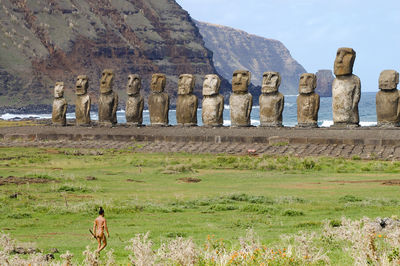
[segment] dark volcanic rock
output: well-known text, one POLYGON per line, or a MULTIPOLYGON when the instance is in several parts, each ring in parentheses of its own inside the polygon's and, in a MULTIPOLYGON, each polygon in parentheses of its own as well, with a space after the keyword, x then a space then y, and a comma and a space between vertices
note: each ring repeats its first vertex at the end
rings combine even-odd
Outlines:
POLYGON ((332 95, 332 84, 334 79, 333 72, 330 70, 318 70, 317 74, 316 72, 317 80, 317 87, 315 91, 318 94, 322 97, 331 97, 332 95))
POLYGON ((275 71, 280 72, 282 79, 280 90, 283 94, 298 94, 298 85, 300 74, 307 72, 297 61, 292 58, 288 49, 279 41, 265 38, 249 34, 243 31, 224 26, 195 21, 204 39, 207 48, 213 51, 213 58, 216 69, 225 79, 230 80, 234 71, 238 69, 244 69, 249 70, 252 74, 251 82, 256 85, 261 85, 263 72, 270 71, 275 71))
POLYGON ((148 97, 151 74, 158 72, 165 73, 167 77, 166 91, 171 95, 172 103, 175 102, 178 75, 184 73, 197 74, 196 95, 200 95, 203 75, 216 72, 212 62, 212 53, 205 48, 203 39, 188 13, 172 0, 130 0, 108 1, 82 0, 49 1, 45 0, 29 1, 2 1, 0 30, 0 101, 3 106, 16 107, 41 104, 51 104, 52 90, 56 81, 65 81, 66 96, 69 103, 73 103, 75 98, 73 90, 76 77, 80 75, 88 75, 90 82, 89 93, 93 98, 93 104, 97 104, 100 74, 104 68, 115 69, 115 89, 119 94, 122 103, 126 100, 125 88, 128 74, 137 73, 143 77, 144 97, 148 97))

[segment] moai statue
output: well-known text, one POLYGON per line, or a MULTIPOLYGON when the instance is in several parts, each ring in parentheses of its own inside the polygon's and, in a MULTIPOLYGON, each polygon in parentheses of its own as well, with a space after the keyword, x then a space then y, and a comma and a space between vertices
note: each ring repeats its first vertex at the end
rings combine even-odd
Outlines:
POLYGON ((252 95, 248 91, 248 87, 250 83, 251 77, 251 72, 244 70, 237 70, 233 72, 232 84, 232 88, 233 92, 230 97, 230 108, 231 126, 236 127, 246 127, 250 126, 250 116, 252 108, 252 95))
POLYGON ((400 120, 400 100, 399 91, 397 90, 397 86, 399 82, 399 73, 394 70, 385 70, 381 72, 379 79, 379 87, 380 91, 376 95, 376 109, 378 126, 393 127, 399 126, 400 120))
POLYGON ((220 79, 217 75, 213 74, 208 74, 210 75, 206 75, 203 84, 203 89, 202 112, 202 117, 203 125, 206 126, 216 127, 224 125, 223 124, 224 97, 219 93, 220 85, 220 79))
POLYGON ((297 118, 299 127, 318 127, 317 123, 318 121, 318 113, 320 105, 320 99, 319 94, 315 93, 315 89, 317 85, 317 78, 315 74, 307 73, 301 74, 299 85, 299 94, 297 98, 297 118))
POLYGON ((198 101, 197 96, 193 94, 193 90, 195 85, 195 76, 190 74, 183 74, 179 76, 178 85, 178 96, 176 104, 176 114, 177 124, 183 126, 197 126, 197 113, 198 101))
POLYGON ((98 106, 99 124, 105 126, 111 126, 117 124, 117 118, 116 114, 118 105, 118 97, 117 93, 112 90, 113 88, 114 75, 113 70, 109 69, 104 69, 100 81, 100 94, 98 106))
POLYGON ((282 115, 284 107, 284 95, 278 91, 281 82, 281 78, 279 72, 264 72, 263 75, 262 85, 261 92, 262 93, 259 97, 260 113, 260 127, 282 127, 282 115))
POLYGON ((66 126, 66 119, 67 103, 64 97, 64 83, 62 82, 56 82, 56 84, 54 90, 54 98, 52 108, 52 124, 55 125, 62 126, 66 126))
POLYGON ((352 48, 339 48, 336 57, 334 64, 334 73, 336 77, 333 82, 332 87, 332 106, 334 126, 354 127, 359 126, 359 119, 358 104, 360 100, 361 92, 361 84, 360 80, 357 76, 352 74, 356 53, 352 48))
POLYGON ((128 76, 128 81, 127 90, 128 98, 126 104, 126 120, 128 125, 135 126, 141 126, 143 121, 143 117, 144 99, 140 92, 141 86, 142 88, 141 81, 141 77, 136 74, 132 74, 128 76))
POLYGON ((150 116, 150 120, 151 126, 168 126, 169 120, 168 121, 169 105, 169 98, 168 94, 164 91, 166 83, 166 75, 157 73, 152 75, 151 85, 150 83, 151 93, 148 99, 148 104, 150 116))
POLYGON ((75 104, 76 126, 89 126, 91 123, 90 113, 91 105, 91 99, 88 93, 87 92, 89 85, 89 81, 87 76, 85 75, 79 75, 77 78, 76 84, 75 93, 77 97, 75 103, 75 104))

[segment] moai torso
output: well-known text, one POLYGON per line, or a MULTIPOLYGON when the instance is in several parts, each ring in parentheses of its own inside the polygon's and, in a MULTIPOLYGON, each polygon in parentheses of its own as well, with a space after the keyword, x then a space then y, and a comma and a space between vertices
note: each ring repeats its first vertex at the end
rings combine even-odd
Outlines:
POLYGON ((193 90, 195 85, 195 76, 188 74, 183 74, 179 76, 178 87, 178 96, 176 106, 176 117, 178 125, 189 126, 193 126, 197 125, 197 113, 198 101, 197 97, 193 94, 193 90))
POLYGON ((252 108, 252 95, 248 91, 248 86, 250 83, 251 75, 249 71, 242 70, 238 70, 233 73, 232 84, 232 88, 233 92, 230 96, 230 108, 231 126, 236 127, 243 127, 250 126, 250 116, 252 108))
POLYGON ((52 123, 55 125, 65 126, 66 124, 66 119, 67 103, 64 97, 63 98, 64 90, 64 83, 62 82, 57 82, 55 87, 54 90, 54 99, 52 107, 52 123))
POLYGON ((391 127, 399 126, 400 120, 400 97, 399 92, 397 89, 397 85, 399 82, 399 73, 394 70, 386 70, 381 72, 379 80, 379 87, 380 91, 376 95, 376 109, 378 126, 391 127))
POLYGON ((139 126, 142 125, 143 119, 144 97, 140 94, 141 84, 141 79, 139 75, 134 74, 129 76, 128 81, 127 91, 128 97, 126 104, 126 109, 125 111, 127 123, 129 125, 135 125, 139 126))
POLYGON ((208 74, 210 75, 206 75, 203 84, 203 89, 202 112, 202 120, 204 126, 222 126, 223 124, 224 97, 219 93, 220 83, 220 79, 217 75, 213 74, 208 74))
POLYGON ((88 77, 84 75, 81 75, 77 77, 76 87, 75 92, 77 96, 75 103, 75 107, 76 123, 77 126, 86 126, 90 125, 91 121, 90 114, 91 103, 91 99, 88 93, 87 94, 88 85, 89 87, 88 77))
POLYGON ((148 104, 150 116, 150 122, 152 126, 167 126, 169 121, 168 119, 169 105, 169 98, 168 94, 164 92, 164 90, 166 83, 166 78, 164 74, 153 74, 151 82, 151 93, 148 100, 148 104))
POLYGON ((99 108, 99 125, 113 125, 117 124, 117 118, 116 114, 118 105, 118 95, 112 89, 114 77, 114 74, 112 70, 107 69, 103 71, 102 76, 100 82, 100 91, 99 104, 98 102, 99 108))
POLYGON ((297 98, 297 118, 299 127, 317 127, 318 117, 318 113, 320 105, 320 99, 319 95, 314 92, 316 87, 317 81, 316 75, 310 73, 306 73, 301 75, 299 85, 299 95, 297 98))
POLYGON ((332 106, 334 126, 359 126, 359 118, 358 105, 361 94, 361 84, 360 80, 357 76, 352 74, 352 70, 355 58, 355 53, 353 49, 349 48, 339 48, 335 61, 334 70, 336 77, 332 85, 332 106))
POLYGON ((263 82, 261 91, 262 93, 259 98, 260 112, 260 126, 265 127, 278 127, 282 126, 282 115, 284 107, 284 96, 278 90, 280 85, 281 79, 279 72, 265 72, 263 75, 263 82))

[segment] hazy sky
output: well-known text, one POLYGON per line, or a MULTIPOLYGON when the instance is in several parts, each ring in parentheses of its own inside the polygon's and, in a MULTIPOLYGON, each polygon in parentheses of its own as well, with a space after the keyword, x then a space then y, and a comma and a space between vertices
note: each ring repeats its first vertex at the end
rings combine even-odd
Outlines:
POLYGON ((293 57, 309 72, 313 73, 320 69, 332 69, 337 49, 341 47, 351 47, 357 52, 353 73, 360 77, 362 84, 362 91, 377 91, 379 74, 383 69, 394 69, 400 72, 400 0, 383 0, 379 1, 365 0, 261 0, 175 0, 195 19, 240 29, 252 34, 279 40, 289 49, 293 57))

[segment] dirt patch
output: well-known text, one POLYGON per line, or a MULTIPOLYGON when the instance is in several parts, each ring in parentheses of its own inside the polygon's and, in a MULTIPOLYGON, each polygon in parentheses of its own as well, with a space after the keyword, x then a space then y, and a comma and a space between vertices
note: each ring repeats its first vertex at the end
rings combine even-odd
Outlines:
POLYGON ((12 176, 4 177, 0 176, 0 186, 3 185, 14 184, 18 185, 25 184, 30 183, 28 184, 41 183, 48 183, 53 181, 53 180, 41 178, 22 177, 18 177, 12 176))
POLYGON ((91 181, 97 180, 97 178, 93 176, 88 176, 87 175, 86 180, 91 181))
POLYGON ((392 180, 387 180, 383 182, 382 181, 382 185, 400 185, 400 181, 399 179, 396 179, 392 180))
POLYGON ((145 183, 145 181, 130 179, 126 179, 127 182, 132 182, 141 183, 145 183))
POLYGON ((45 150, 45 153, 52 154, 58 154, 61 152, 59 150, 53 149, 49 149, 45 150))
POLYGON ((391 179, 387 180, 358 180, 354 181, 350 180, 342 180, 328 181, 331 183, 337 183, 341 184, 350 183, 380 183, 383 185, 400 185, 400 179, 391 179))
POLYGON ((181 178, 177 179, 178 181, 186 183, 197 183, 201 182, 201 179, 189 177, 184 177, 186 178, 181 178))

